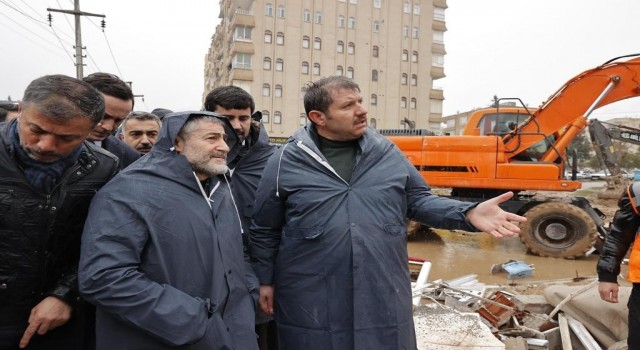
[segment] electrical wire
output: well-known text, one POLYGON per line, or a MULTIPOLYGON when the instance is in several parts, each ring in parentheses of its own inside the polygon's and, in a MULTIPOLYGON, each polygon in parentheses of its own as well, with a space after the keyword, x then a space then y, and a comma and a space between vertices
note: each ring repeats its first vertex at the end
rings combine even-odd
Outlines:
MULTIPOLYGON (((17 31, 12 27, 8 25, 1 22, 0 21, 0 25, 2 25, 6 26, 6 27, 22 37, 27 40, 44 49, 48 51, 52 54, 62 59, 66 60, 66 57, 49 49, 50 48, 42 47, 41 45, 30 38, 17 31)), ((47 44, 51 44, 48 42, 47 40, 47 44)))
POLYGON ((105 32, 103 30, 104 39, 105 37, 106 42, 115 65, 117 69, 121 79, 123 79, 123 76, 118 64, 113 53, 111 46, 105 32))
POLYGON ((51 29, 54 35, 55 35, 63 49, 67 54, 75 66, 75 61, 73 59, 71 55, 68 51, 64 49, 64 46, 61 39, 57 34, 54 28, 52 26, 51 29))
MULTIPOLYGON (((75 30, 73 26, 71 24, 68 18, 68 16, 64 16, 64 17, 70 28, 73 33, 75 30)), ((58 6, 61 10, 63 9, 59 1, 57 0, 56 1, 56 2, 58 5, 58 6)))
POLYGON ((7 1, 12 1, 10 0, 0 0, 0 4, 1 3, 24 16, 29 18, 34 21, 46 25, 46 22, 43 21, 35 18, 23 12, 22 9, 16 8, 19 7, 12 2, 11 5, 6 2, 7 1))

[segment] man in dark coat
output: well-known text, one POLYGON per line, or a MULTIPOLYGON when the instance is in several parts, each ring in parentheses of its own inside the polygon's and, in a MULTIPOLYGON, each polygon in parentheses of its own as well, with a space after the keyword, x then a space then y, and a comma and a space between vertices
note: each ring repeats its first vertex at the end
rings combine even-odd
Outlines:
POLYGON ((116 137, 112 135, 129 113, 133 110, 134 102, 134 98, 133 93, 128 84, 115 75, 107 73, 98 72, 88 75, 82 79, 91 85, 101 92, 105 101, 105 112, 103 118, 89 135, 88 139, 103 148, 115 155, 120 161, 120 166, 122 170, 138 159, 140 155, 137 151, 116 137))
POLYGON ((33 80, 25 90, 18 118, 0 126, 0 349, 26 348, 31 349, 91 349, 91 342, 84 343, 85 305, 80 301, 77 286, 77 267, 80 251, 80 238, 92 196, 118 171, 118 161, 114 156, 89 142, 84 142, 87 136, 102 117, 104 110, 104 100, 95 88, 77 79, 61 75, 50 75, 33 80))
POLYGON ((258 294, 257 281, 244 254, 240 221, 226 176, 227 136, 230 146, 234 146, 235 135, 227 119, 208 112, 184 112, 164 118, 161 135, 151 152, 123 171, 98 193, 92 204, 83 235, 79 281, 81 294, 97 306, 97 349, 106 349, 258 349, 254 330, 255 304, 258 294))
POLYGON ((486 231, 496 237, 511 236, 520 231, 514 221, 525 221, 523 217, 500 210, 498 204, 512 197, 510 193, 476 205, 433 195, 422 177, 401 152, 388 140, 367 127, 367 111, 363 105, 358 85, 344 77, 328 77, 310 85, 305 94, 305 107, 310 124, 296 131, 292 138, 270 158, 258 187, 251 231, 251 253, 256 273, 260 281, 260 306, 266 312, 275 314, 281 349, 315 350, 416 349, 412 312, 412 299, 408 264, 406 222, 407 217, 437 228, 486 231))
MULTIPOLYGON (((245 246, 248 246, 248 237, 255 198, 255 192, 269 157, 275 152, 275 146, 269 144, 268 136, 261 122, 253 118, 255 111, 255 104, 251 95, 240 87, 232 86, 222 86, 214 89, 206 95, 204 106, 205 110, 218 113, 228 118, 240 142, 227 160, 232 178, 231 184, 243 225, 243 237, 245 237, 245 246)), ((259 311, 256 316, 256 331, 259 336, 260 350, 277 349, 277 336, 275 332, 275 323, 271 317, 259 311)))

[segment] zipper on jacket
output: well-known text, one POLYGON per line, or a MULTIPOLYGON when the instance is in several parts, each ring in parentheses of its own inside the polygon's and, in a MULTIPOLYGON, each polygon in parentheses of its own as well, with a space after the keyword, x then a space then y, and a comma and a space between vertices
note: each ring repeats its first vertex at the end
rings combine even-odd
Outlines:
POLYGON ((348 186, 349 186, 349 183, 342 178, 333 168, 328 162, 323 159, 316 153, 307 146, 303 144, 301 140, 300 140, 295 143, 300 147, 300 148, 308 154, 314 159, 322 165, 329 170, 348 186))

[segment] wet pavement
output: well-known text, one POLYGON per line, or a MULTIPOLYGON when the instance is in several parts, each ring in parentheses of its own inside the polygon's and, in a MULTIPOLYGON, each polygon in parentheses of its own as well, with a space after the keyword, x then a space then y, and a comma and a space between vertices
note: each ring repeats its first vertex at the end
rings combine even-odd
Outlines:
POLYGON ((494 285, 501 285, 513 282, 520 284, 537 284, 541 281, 564 279, 571 279, 577 277, 596 277, 597 253, 584 258, 573 260, 543 257, 528 254, 527 250, 518 237, 495 239, 484 233, 477 233, 455 232, 440 230, 435 230, 428 233, 421 232, 409 240, 408 250, 409 256, 429 260, 432 264, 429 281, 440 279, 446 280, 469 274, 477 274, 479 282, 494 285), (504 263, 510 260, 519 260, 534 267, 531 277, 509 280, 505 271, 495 274, 491 274, 491 265, 504 263))

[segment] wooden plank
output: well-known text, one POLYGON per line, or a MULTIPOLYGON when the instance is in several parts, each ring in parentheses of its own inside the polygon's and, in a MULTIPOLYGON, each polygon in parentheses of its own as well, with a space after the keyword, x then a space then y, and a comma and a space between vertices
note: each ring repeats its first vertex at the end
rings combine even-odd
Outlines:
POLYGON ((570 332, 568 325, 567 319, 565 318, 564 313, 558 313, 558 319, 561 337, 562 342, 563 350, 573 350, 573 349, 571 341, 570 332))
POLYGON ((588 350, 603 350, 583 324, 569 315, 566 315, 566 319, 571 329, 578 338, 584 347, 588 350))

